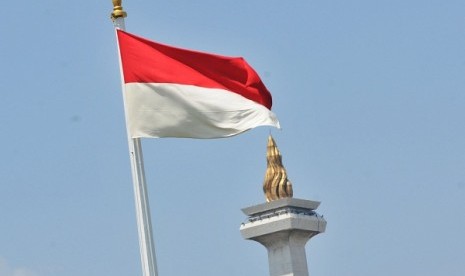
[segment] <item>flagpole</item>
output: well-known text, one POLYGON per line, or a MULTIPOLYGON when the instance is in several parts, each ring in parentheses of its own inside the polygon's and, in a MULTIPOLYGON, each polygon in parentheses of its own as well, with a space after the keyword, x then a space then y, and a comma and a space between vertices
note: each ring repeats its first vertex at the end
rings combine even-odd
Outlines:
MULTIPOLYGON (((134 191, 139 240, 140 252, 143 276, 156 276, 158 275, 153 236, 150 211, 147 190, 144 168, 142 150, 140 138, 132 138, 127 128, 128 134, 128 141, 134 191)), ((125 25, 124 18, 127 16, 122 7, 121 0, 112 0, 114 8, 111 17, 114 23, 115 28, 118 29, 125 30, 125 25)), ((121 65, 121 57, 120 60, 120 68, 125 109, 126 125, 127 127, 127 117, 125 96, 124 89, 124 80, 121 65)))

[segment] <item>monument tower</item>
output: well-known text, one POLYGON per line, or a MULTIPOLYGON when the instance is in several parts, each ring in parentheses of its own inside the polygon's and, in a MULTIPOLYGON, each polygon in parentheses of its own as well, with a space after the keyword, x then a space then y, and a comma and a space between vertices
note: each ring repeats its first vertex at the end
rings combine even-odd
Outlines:
POLYGON ((292 183, 288 180, 286 171, 282 163, 282 158, 273 138, 269 136, 267 148, 267 168, 263 188, 267 202, 265 203, 245 208, 241 210, 248 216, 248 220, 240 226, 240 231, 244 239, 254 240, 267 247, 268 255, 270 276, 309 276, 305 249, 305 245, 309 239, 316 235, 325 231, 326 226, 326 222, 321 215, 318 215, 315 211, 321 202, 293 198, 292 183))

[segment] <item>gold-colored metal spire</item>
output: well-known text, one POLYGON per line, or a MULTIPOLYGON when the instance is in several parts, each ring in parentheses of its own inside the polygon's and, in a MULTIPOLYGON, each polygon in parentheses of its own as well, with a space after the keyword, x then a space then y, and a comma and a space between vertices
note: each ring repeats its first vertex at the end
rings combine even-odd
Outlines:
POLYGON ((127 17, 127 13, 123 10, 122 4, 122 0, 112 0, 114 8, 113 9, 113 13, 112 11, 111 16, 112 20, 114 20, 118 18, 123 17, 123 18, 127 17))
POLYGON ((263 185, 263 188, 267 202, 268 202, 282 198, 288 198, 293 197, 293 191, 291 182, 287 179, 287 173, 282 163, 282 158, 280 153, 274 140, 270 134, 268 139, 267 150, 267 168, 263 185))

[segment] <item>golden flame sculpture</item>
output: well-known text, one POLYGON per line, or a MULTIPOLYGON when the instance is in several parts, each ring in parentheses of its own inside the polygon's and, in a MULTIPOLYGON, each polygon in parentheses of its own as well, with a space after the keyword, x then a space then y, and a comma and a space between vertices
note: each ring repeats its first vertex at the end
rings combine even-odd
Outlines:
POLYGON ((287 179, 287 173, 282 163, 282 158, 280 153, 274 140, 270 134, 268 139, 267 150, 267 168, 263 185, 263 188, 267 202, 268 202, 282 198, 286 198, 293 197, 293 191, 291 182, 287 179))

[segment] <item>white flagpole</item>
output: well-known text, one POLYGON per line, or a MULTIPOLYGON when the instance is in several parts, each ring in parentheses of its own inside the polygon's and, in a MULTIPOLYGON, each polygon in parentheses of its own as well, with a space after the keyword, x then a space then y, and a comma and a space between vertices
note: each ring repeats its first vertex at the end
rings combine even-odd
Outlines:
MULTIPOLYGON (((142 148, 140 138, 132 138, 127 128, 128 134, 128 141, 131 164, 133 182, 135 199, 136 214, 138 227, 139 241, 143 276, 156 276, 158 275, 153 237, 152 232, 151 218, 147 192, 147 188, 143 162, 142 148)), ((122 0, 112 0, 114 7, 113 11, 111 15, 115 28, 118 29, 125 30, 125 24, 124 19, 126 15, 121 5, 122 0)), ((120 66, 126 122, 127 127, 127 116, 126 103, 124 89, 124 82, 121 61, 120 57, 120 66)), ((118 55, 119 53, 119 43, 118 45, 118 55)))

